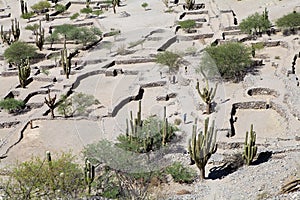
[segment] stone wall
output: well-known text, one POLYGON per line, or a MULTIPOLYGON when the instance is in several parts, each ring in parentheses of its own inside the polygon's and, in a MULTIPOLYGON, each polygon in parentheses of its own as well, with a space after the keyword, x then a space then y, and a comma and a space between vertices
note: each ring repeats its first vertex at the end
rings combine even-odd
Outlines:
POLYGON ((115 64, 119 65, 122 64, 129 64, 144 63, 151 62, 155 62, 155 58, 129 58, 131 59, 117 60, 116 59, 115 64))
POLYGON ((167 82, 165 81, 155 81, 157 82, 153 82, 145 83, 141 84, 141 88, 157 87, 158 87, 166 85, 167 82))
POLYGON ((1 122, 0 125, 0 129, 6 128, 10 128, 15 126, 21 122, 19 121, 13 121, 11 122, 1 122))
POLYGON ((192 39, 193 40, 203 39, 208 38, 212 38, 214 35, 214 33, 208 33, 204 34, 199 34, 191 36, 186 36, 192 39))
POLYGON ((275 97, 278 97, 279 96, 278 92, 272 89, 268 88, 252 88, 248 90, 247 93, 249 96, 258 95, 271 95, 275 97))
POLYGON ((174 43, 176 42, 177 38, 177 36, 175 36, 171 38, 166 41, 162 46, 157 49, 157 51, 164 51, 170 46, 174 43))
POLYGON ((3 77, 18 76, 18 71, 16 70, 12 71, 3 71, 1 74, 2 78, 3 77))

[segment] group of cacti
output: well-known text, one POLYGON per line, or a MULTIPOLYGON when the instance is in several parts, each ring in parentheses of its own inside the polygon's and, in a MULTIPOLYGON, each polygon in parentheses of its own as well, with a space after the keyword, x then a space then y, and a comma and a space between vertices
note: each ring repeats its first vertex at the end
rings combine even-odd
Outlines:
MULTIPOLYGON (((204 126, 203 131, 197 134, 197 124, 195 119, 192 132, 192 137, 189 141, 188 145, 188 149, 192 163, 195 163, 200 171, 200 177, 202 180, 205 179, 205 167, 208 161, 212 155, 217 151, 216 136, 217 132, 214 126, 214 120, 209 127, 209 117, 204 122, 204 126)), ((246 164, 249 165, 253 162, 253 160, 256 155, 257 151, 257 147, 255 143, 256 139, 256 135, 253 129, 253 125, 251 125, 250 134, 247 131, 244 145, 243 158, 246 164)))
POLYGON ((9 45, 13 42, 18 40, 20 36, 20 28, 19 23, 16 18, 14 20, 12 19, 11 29, 7 30, 9 31, 4 31, 3 29, 3 25, 1 25, 1 33, 0 31, 1 38, 3 43, 7 43, 9 45), (13 39, 10 37, 13 36, 13 39))
POLYGON ((139 101, 139 105, 137 113, 136 118, 133 118, 133 114, 131 110, 130 113, 130 120, 126 119, 126 138, 127 138, 129 142, 133 142, 140 141, 143 145, 141 152, 148 152, 154 148, 154 137, 155 133, 151 132, 151 128, 155 128, 155 132, 159 132, 161 140, 161 145, 164 146, 170 141, 174 133, 172 132, 174 131, 169 125, 168 120, 166 116, 166 107, 164 107, 164 110, 163 119, 155 124, 145 124, 141 118, 141 101, 139 101), (154 127, 148 127, 150 126, 156 126, 154 127))
POLYGON ((192 138, 189 140, 188 149, 191 158, 199 169, 200 171, 200 178, 203 180, 205 177, 205 167, 212 154, 216 152, 217 148, 216 141, 216 131, 214 128, 214 120, 209 128, 209 118, 207 118, 204 123, 204 130, 197 134, 197 126, 196 121, 193 127, 192 138))
POLYGON ((23 0, 20 0, 21 9, 21 13, 24 14, 24 13, 28 13, 27 4, 28 3, 23 0))

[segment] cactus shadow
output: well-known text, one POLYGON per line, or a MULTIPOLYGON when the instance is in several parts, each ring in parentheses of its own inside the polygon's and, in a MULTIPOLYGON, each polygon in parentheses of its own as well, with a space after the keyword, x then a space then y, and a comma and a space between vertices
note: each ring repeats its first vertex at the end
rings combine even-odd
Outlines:
POLYGON ((263 152, 259 153, 259 154, 256 160, 252 162, 252 165, 258 165, 268 161, 272 158, 272 152, 270 151, 265 151, 267 152, 263 152))
POLYGON ((241 154, 237 154, 225 159, 228 160, 227 162, 219 166, 214 167, 210 169, 210 172, 208 176, 208 179, 212 179, 213 180, 217 179, 221 179, 233 173, 243 166, 244 162, 241 154))

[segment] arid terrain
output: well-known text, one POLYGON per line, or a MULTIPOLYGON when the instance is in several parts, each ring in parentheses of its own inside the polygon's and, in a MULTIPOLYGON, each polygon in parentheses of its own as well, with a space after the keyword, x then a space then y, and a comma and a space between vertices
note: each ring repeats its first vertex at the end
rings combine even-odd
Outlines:
MULTIPOLYGON (((300 12, 300 2, 296 0, 267 0, 263 1, 251 0, 203 0, 195 3, 204 3, 204 7, 193 12, 182 9, 185 1, 181 0, 176 4, 170 0, 168 9, 161 0, 121 0, 121 6, 116 8, 116 14, 111 7, 99 16, 89 17, 82 13, 75 21, 69 17, 85 6, 85 0, 71 1, 71 7, 61 16, 49 21, 45 20, 42 15, 32 18, 30 22, 20 17, 21 13, 18 0, 0 0, 1 17, 11 13, 10 17, 0 18, 0 24, 9 27, 12 19, 17 18, 20 22, 21 35, 19 39, 33 44, 35 38, 29 30, 25 30, 26 25, 36 22, 41 19, 47 37, 49 28, 66 23, 73 24, 87 23, 98 28, 103 32, 103 38, 94 46, 88 50, 82 50, 72 61, 72 72, 69 79, 62 75, 56 59, 44 59, 31 65, 31 76, 33 80, 24 88, 20 88, 16 69, 9 69, 8 64, 2 54, 8 46, 0 41, 0 99, 12 94, 15 98, 21 100, 27 99, 26 104, 32 107, 26 112, 15 115, 0 110, 0 150, 1 160, 0 165, 2 169, 35 156, 44 156, 47 150, 55 153, 70 151, 82 161, 81 151, 86 145, 104 139, 115 141, 118 135, 126 131, 126 119, 131 111, 136 112, 138 107, 137 97, 142 89, 142 118, 155 115, 162 116, 164 105, 167 109, 167 116, 170 122, 187 116, 187 123, 180 123, 178 135, 182 138, 178 143, 170 145, 171 151, 164 157, 189 165, 190 159, 186 152, 188 140, 191 136, 195 118, 200 128, 205 120, 208 116, 216 121, 218 148, 206 167, 206 181, 197 180, 192 184, 183 184, 173 183, 163 184, 154 189, 154 199, 300 199, 300 193, 279 194, 283 184, 300 176, 300 91, 299 87, 300 59, 295 64, 295 74, 288 74, 294 56, 300 53, 300 33, 285 36, 279 31, 269 37, 266 33, 254 40, 247 40, 245 44, 260 42, 267 44, 264 48, 256 52, 255 58, 262 61, 263 65, 259 66, 256 74, 247 74, 242 81, 238 83, 219 81, 215 99, 214 111, 211 115, 204 114, 204 105, 195 88, 198 79, 203 86, 205 82, 201 74, 196 73, 205 47, 217 40, 224 41, 238 41, 248 36, 241 32, 234 24, 233 10, 239 22, 255 12, 262 13, 266 7, 269 12, 269 18, 273 25, 278 18, 293 11, 300 12), (81 92, 92 95, 99 101, 101 105, 93 105, 87 115, 65 118, 55 110, 55 119, 50 118, 49 109, 44 102, 48 89, 58 98, 71 91, 74 93, 81 92), (226 164, 228 156, 242 152, 245 135, 252 123, 257 136, 258 153, 254 165, 244 166, 230 173, 220 167, 226 164), (157 64, 154 60, 156 53, 166 51, 181 52, 186 63, 180 67, 174 84, 167 67, 157 64), (180 29, 177 32, 177 20, 188 19, 204 19, 200 27, 196 29, 196 33, 187 33, 180 29), (231 130, 230 121, 232 106, 237 108, 234 117, 235 136, 227 137, 231 130), (104 35, 113 30, 121 30, 117 36, 104 35), (130 46, 140 40, 144 40, 142 45, 130 46), (140 5, 145 1, 149 5, 146 10, 140 5), (173 98, 160 98, 171 94, 175 94, 173 98), (131 53, 121 54, 121 50, 127 50, 131 53), (226 40, 222 40, 222 33, 226 33, 226 40), (42 69, 47 69, 48 74, 42 73, 42 69), (31 120, 33 124, 33 129, 28 125, 31 120), (191 48, 196 50, 192 53, 188 53, 191 48)), ((50 43, 45 43, 43 55, 49 55, 53 52, 49 49, 50 43)), ((68 50, 74 50, 77 44, 67 44, 68 50)), ((29 7, 39 0, 27 0, 29 7)), ((53 48, 61 49, 63 44, 54 44, 53 48)), ((98 1, 92 0, 91 7, 96 6, 98 1)), ((65 4, 69 1, 64 0, 59 2, 65 4)), ((214 84, 215 79, 209 82, 214 84)))

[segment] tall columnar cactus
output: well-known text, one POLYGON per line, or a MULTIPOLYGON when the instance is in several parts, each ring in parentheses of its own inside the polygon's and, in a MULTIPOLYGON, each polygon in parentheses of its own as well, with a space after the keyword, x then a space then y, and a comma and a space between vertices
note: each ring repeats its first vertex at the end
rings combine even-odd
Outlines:
POLYGON ((26 86, 26 82, 30 75, 31 70, 30 65, 29 58, 25 59, 27 60, 21 62, 21 63, 18 67, 18 75, 20 84, 22 88, 25 88, 26 86))
POLYGON ((198 92, 198 93, 203 101, 205 102, 206 106, 206 114, 210 114, 212 111, 212 102, 215 96, 217 88, 217 84, 216 82, 215 88, 209 88, 209 84, 207 78, 205 78, 206 80, 206 87, 203 88, 201 92, 199 85, 199 82, 197 82, 196 88, 198 92))
POLYGON ((188 10, 192 10, 193 9, 195 4, 195 0, 185 0, 185 5, 188 10))
POLYGON ((116 13, 116 6, 119 5, 119 0, 112 0, 113 11, 115 15, 116 13))
POLYGON ((255 143, 256 141, 256 134, 254 130, 253 132, 253 124, 251 124, 250 131, 250 136, 248 131, 246 132, 246 136, 244 146, 243 158, 248 166, 249 165, 252 163, 252 162, 257 152, 257 147, 255 143))
POLYGON ((51 97, 50 93, 50 89, 48 87, 48 100, 45 96, 45 102, 48 107, 49 107, 51 113, 51 117, 53 120, 54 116, 54 112, 56 99, 56 93, 54 97, 51 97))
POLYGON ((89 8, 90 6, 90 0, 86 0, 86 8, 89 8))
POLYGON ((12 21, 11 29, 14 39, 14 41, 17 41, 19 39, 20 35, 20 28, 19 23, 16 18, 13 20, 12 21))
POLYGON ((25 7, 24 0, 20 0, 21 12, 23 15, 25 11, 25 7))
POLYGON ((126 131, 127 129, 126 135, 128 135, 131 140, 133 136, 134 137, 137 137, 138 132, 142 127, 142 122, 143 124, 141 117, 141 101, 139 101, 139 104, 137 113, 137 117, 135 118, 133 118, 133 114, 131 110, 130 113, 130 122, 129 120, 130 126, 130 130, 129 132, 128 121, 127 119, 127 127, 126 131))
POLYGON ((163 147, 165 144, 166 146, 167 140, 168 142, 172 134, 172 130, 169 130, 169 126, 167 117, 166 116, 166 107, 164 107, 163 122, 163 126, 161 131, 162 135, 162 143, 163 147))
POLYGON ((3 25, 1 25, 1 31, 0 35, 1 33, 1 38, 3 43, 7 43, 9 46, 11 43, 11 30, 7 31, 4 31, 3 29, 3 25))
POLYGON ((204 126, 204 130, 199 133, 198 135, 196 134, 197 130, 197 127, 196 123, 193 127, 193 129, 192 138, 189 140, 188 149, 191 159, 195 162, 200 171, 200 178, 203 180, 205 177, 205 167, 212 154, 216 152, 217 148, 216 139, 216 132, 214 129, 214 122, 213 120, 212 125, 208 128, 209 124, 209 118, 206 118, 204 126))
POLYGON ((95 165, 94 167, 86 157, 85 160, 85 165, 84 169, 85 183, 87 184, 88 188, 88 194, 92 193, 91 192, 92 183, 93 183, 95 176, 95 165))
POLYGON ((36 39, 35 43, 36 41, 36 46, 38 47, 40 51, 42 51, 45 39, 44 34, 44 28, 42 28, 41 23, 41 19, 39 22, 39 28, 36 32, 36 39))
POLYGON ((69 79, 69 76, 71 72, 71 58, 68 54, 66 46, 66 37, 64 41, 64 46, 62 50, 61 51, 61 58, 60 63, 63 69, 64 74, 65 74, 67 79, 69 79))

